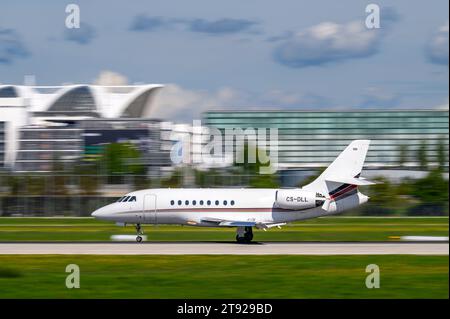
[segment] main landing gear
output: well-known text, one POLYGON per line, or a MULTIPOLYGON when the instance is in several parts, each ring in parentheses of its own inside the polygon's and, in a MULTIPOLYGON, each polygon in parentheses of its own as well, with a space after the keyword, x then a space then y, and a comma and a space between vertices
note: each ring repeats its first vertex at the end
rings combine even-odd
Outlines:
POLYGON ((136 240, 138 243, 142 242, 143 239, 141 235, 143 234, 143 232, 140 224, 136 224, 135 228, 136 228, 137 235, 136 240))
POLYGON ((247 227, 237 227, 237 231, 236 240, 238 243, 249 243, 252 241, 253 237, 252 227, 251 227, 245 226, 247 227))

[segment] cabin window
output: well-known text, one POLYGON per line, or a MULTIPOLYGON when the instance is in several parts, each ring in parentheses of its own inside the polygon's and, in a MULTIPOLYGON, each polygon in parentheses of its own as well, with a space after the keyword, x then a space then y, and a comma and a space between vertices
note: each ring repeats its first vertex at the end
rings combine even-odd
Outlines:
POLYGON ((211 205, 211 201, 209 199, 207 202, 207 205, 211 205))
POLYGON ((219 201, 217 199, 215 202, 216 207, 218 204, 219 206, 219 201))
POLYGON ((170 203, 172 206, 176 203, 175 202, 174 200, 171 200, 170 203))
POLYGON ((235 203, 235 201, 233 200, 231 200, 230 204, 233 206, 235 203))
POLYGON ((182 201, 180 200, 178 200, 178 205, 182 205, 182 201))
POLYGON ((196 205, 196 200, 193 200, 192 203, 192 205, 196 205))
POLYGON ((225 205, 227 205, 227 201, 225 199, 223 202, 223 205, 227 206, 225 205))
POLYGON ((199 204, 202 205, 204 205, 204 201, 202 200, 200 200, 199 204))
POLYGON ((189 205, 189 201, 187 199, 185 202, 185 205, 189 205))

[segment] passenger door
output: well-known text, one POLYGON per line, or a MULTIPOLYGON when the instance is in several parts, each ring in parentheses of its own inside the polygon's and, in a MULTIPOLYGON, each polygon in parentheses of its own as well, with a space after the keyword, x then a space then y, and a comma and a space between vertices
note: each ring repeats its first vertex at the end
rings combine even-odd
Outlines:
POLYGON ((146 223, 151 223, 156 224, 156 202, 157 198, 155 194, 146 194, 144 197, 144 204, 143 211, 144 219, 146 223))

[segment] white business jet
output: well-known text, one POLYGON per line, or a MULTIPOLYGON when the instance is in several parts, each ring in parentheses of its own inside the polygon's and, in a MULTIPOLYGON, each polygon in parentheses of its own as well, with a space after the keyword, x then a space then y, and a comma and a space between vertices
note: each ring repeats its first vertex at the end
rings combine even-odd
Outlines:
POLYGON ((360 176, 370 142, 369 140, 354 140, 318 178, 311 183, 300 188, 281 189, 253 189, 245 188, 211 189, 207 188, 185 189, 149 189, 136 191, 129 193, 113 203, 96 210, 92 214, 96 219, 111 221, 124 225, 129 224, 135 224, 137 233, 136 242, 142 242, 141 224, 175 224, 210 227, 237 227, 236 241, 244 243, 250 242, 253 238, 252 228, 265 229, 284 225, 289 222, 336 214, 356 207, 368 201, 368 197, 358 191, 358 186, 375 184, 360 176))

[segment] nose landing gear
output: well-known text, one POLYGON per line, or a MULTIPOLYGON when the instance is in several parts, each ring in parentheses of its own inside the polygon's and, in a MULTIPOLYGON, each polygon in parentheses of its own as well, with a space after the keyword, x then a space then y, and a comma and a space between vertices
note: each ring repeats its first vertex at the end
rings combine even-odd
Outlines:
POLYGON ((143 239, 141 235, 143 234, 143 232, 140 224, 136 224, 135 228, 136 228, 137 235, 136 240, 138 243, 142 242, 143 239))
POLYGON ((252 241, 253 237, 252 227, 247 227, 237 227, 237 231, 236 240, 238 243, 249 243, 252 241))

